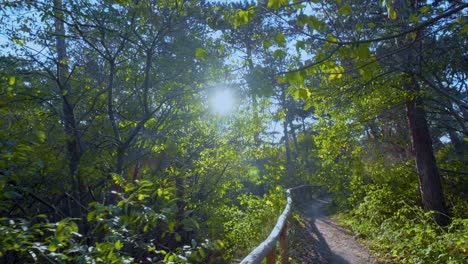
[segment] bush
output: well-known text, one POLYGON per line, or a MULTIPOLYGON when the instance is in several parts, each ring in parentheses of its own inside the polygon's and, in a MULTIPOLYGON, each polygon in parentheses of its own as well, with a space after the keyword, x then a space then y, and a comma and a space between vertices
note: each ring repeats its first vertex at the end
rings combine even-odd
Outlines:
POLYGON ((369 239, 373 248, 380 253, 380 257, 400 263, 465 263, 468 245, 468 219, 454 218, 450 226, 446 228, 439 227, 432 219, 433 212, 426 212, 417 206, 406 202, 404 197, 397 195, 398 191, 393 191, 386 188, 380 188, 368 192, 363 202, 354 210, 343 218, 345 224, 349 226, 352 230, 369 239))

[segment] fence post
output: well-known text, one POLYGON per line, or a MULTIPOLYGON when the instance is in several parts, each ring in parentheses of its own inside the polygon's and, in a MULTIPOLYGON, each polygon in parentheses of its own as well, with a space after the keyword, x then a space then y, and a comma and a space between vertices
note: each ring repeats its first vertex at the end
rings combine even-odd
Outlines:
POLYGON ((266 259, 267 264, 275 264, 276 262, 276 249, 275 247, 267 254, 266 259))
POLYGON ((280 236, 280 241, 279 239, 280 244, 281 254, 281 263, 283 264, 287 264, 289 263, 288 244, 287 240, 288 242, 287 233, 288 225, 286 222, 286 224, 281 231, 280 236))
POLYGON ((247 256, 241 261, 242 264, 261 263, 266 257, 266 264, 276 264, 276 249, 279 241, 281 262, 283 264, 289 264, 287 231, 288 233, 288 224, 287 222, 292 213, 293 204, 299 205, 309 199, 314 199, 314 193, 322 189, 321 187, 308 185, 299 186, 287 189, 287 202, 282 214, 278 218, 277 222, 273 230, 268 237, 268 238, 261 243, 247 256))

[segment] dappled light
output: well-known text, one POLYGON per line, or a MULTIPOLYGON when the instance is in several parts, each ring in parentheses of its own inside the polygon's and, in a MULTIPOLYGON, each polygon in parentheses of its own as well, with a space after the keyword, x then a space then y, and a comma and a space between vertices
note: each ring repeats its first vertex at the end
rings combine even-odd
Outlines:
POLYGON ((468 227, 468 83, 468 5, 467 1, 367 0, 232 0, 91 0, 0 0, 0 263, 154 263, 158 264, 265 263, 466 263, 468 227), (370 251, 355 238, 365 238, 370 251))

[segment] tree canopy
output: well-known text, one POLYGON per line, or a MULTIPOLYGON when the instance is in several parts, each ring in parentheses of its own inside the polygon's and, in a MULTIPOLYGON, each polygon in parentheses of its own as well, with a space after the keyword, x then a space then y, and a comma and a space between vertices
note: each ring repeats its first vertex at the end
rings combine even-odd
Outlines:
POLYGON ((0 0, 0 263, 228 263, 242 257, 269 233, 285 203, 285 189, 302 184, 322 184, 333 197, 335 211, 344 213, 348 227, 370 240, 381 242, 382 259, 413 263, 461 263, 466 260, 468 141, 468 4, 463 1, 277 0, 242 1, 37 0, 0 0))

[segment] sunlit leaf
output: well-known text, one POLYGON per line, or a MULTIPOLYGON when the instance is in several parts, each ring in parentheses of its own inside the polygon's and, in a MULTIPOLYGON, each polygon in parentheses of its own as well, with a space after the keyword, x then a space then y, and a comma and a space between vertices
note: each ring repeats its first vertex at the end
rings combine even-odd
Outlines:
POLYGON ((123 246, 122 242, 119 240, 115 242, 114 246, 116 250, 120 250, 123 246))
POLYGON ((195 55, 197 59, 204 60, 206 60, 206 58, 208 54, 206 50, 202 48, 197 48, 195 55))
POLYGON ((283 6, 287 5, 289 2, 289 0, 269 0, 268 3, 268 8, 272 8, 276 10, 282 7, 283 6))
POLYGON ((14 76, 10 76, 9 79, 8 84, 10 85, 14 85, 16 80, 16 77, 14 76))
POLYGON ((393 9, 395 8, 390 7, 389 9, 388 7, 388 17, 393 20, 395 20, 397 17, 397 12, 393 9))
POLYGON ((350 4, 347 4, 343 6, 339 9, 339 12, 340 14, 345 16, 349 15, 351 11, 351 7, 350 4))
POLYGON ((311 94, 309 90, 304 88, 298 88, 300 89, 296 89, 293 93, 293 98, 296 100, 300 99, 302 100, 306 100, 311 94))
POLYGON ((149 197, 149 195, 143 194, 140 193, 140 195, 139 193, 137 199, 141 201, 142 200, 143 200, 147 197, 149 197))
POLYGON ((336 36, 331 33, 330 32, 327 36, 327 39, 331 42, 336 43, 337 41, 337 40, 336 36))

